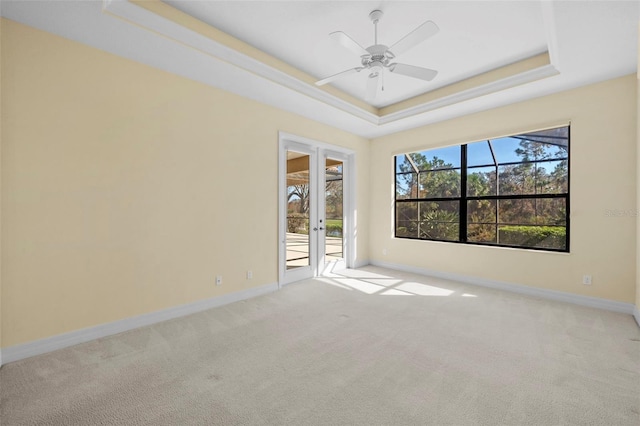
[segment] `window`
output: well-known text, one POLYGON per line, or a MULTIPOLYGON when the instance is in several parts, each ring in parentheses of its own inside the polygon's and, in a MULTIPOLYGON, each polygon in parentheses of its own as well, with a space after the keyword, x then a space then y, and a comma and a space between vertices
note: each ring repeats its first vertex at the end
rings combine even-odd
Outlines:
POLYGON ((404 238, 444 241, 569 252, 569 126, 540 131, 481 141, 463 145, 397 155, 395 159, 395 237, 404 238))

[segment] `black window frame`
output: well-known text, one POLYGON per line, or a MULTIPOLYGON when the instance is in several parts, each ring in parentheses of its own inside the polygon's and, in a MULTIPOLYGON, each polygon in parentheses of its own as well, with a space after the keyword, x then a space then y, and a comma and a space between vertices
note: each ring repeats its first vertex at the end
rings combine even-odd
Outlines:
MULTIPOLYGON (((571 154, 571 124, 557 126, 536 130, 539 132, 567 127, 567 150, 566 158, 555 158, 514 162, 498 163, 489 141, 504 138, 519 138, 536 132, 525 132, 512 135, 484 139, 459 145, 460 149, 460 166, 424 171, 398 172, 398 157, 405 156, 409 159, 409 154, 420 153, 438 150, 439 146, 428 150, 399 153, 394 156, 394 238, 427 241, 434 241, 483 246, 512 248, 524 250, 532 250, 549 252, 570 253, 570 210, 571 154), (543 247, 527 246, 475 241, 468 241, 468 205, 470 201, 483 200, 545 200, 548 199, 564 199, 565 205, 565 249, 543 247), (467 180, 470 170, 480 168, 495 167, 497 172, 499 167, 529 163, 535 165, 546 162, 561 161, 567 161, 567 183, 566 192, 562 193, 521 194, 499 195, 497 191, 494 195, 468 195, 467 180), (438 202, 448 202, 456 200, 459 204, 459 227, 458 240, 416 237, 403 235, 398 235, 399 222, 398 215, 398 205, 405 203, 438 202), (430 173, 442 170, 460 170, 460 195, 448 197, 420 197, 420 173, 430 173), (468 145, 485 141, 489 143, 494 164, 468 166, 467 149, 468 145), (416 173, 416 198, 398 198, 398 175, 416 173)), ((496 216, 496 222, 490 224, 496 226, 496 234, 501 224, 496 216)), ((550 226, 530 224, 524 226, 550 226)), ((499 179, 498 172, 495 179, 499 179)))

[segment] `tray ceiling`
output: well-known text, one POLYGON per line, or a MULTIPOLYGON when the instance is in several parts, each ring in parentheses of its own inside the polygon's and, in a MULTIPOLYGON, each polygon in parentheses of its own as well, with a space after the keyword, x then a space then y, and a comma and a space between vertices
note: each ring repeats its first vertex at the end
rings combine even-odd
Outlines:
MULTIPOLYGON (((541 3, 537 1, 513 2, 499 1, 491 2, 361 1, 327 2, 309 1, 300 2, 220 1, 215 2, 172 0, 168 4, 245 42, 319 79, 360 65, 360 58, 328 38, 329 33, 340 30, 348 34, 364 47, 374 45, 374 27, 368 16, 373 9, 380 9, 385 13, 378 25, 379 43, 390 46, 426 20, 434 21, 441 28, 438 34, 398 57, 395 61, 438 70, 438 76, 430 82, 385 72, 385 90, 369 103, 378 108, 387 106, 505 65, 534 56, 547 50, 547 41, 541 3)), ((332 83, 335 87, 365 102, 366 73, 361 72, 332 83)))
POLYGON ((0 3, 2 16, 97 48, 367 137, 376 137, 633 73, 637 68, 639 2, 633 1, 415 1, 261 1, 167 1, 106 0, 102 1, 4 1, 0 3), (382 9, 385 14, 379 24, 380 43, 391 44, 426 20, 433 20, 441 28, 439 33, 398 58, 398 62, 438 69, 439 74, 432 82, 426 82, 399 75, 385 75, 385 91, 371 103, 364 102, 364 84, 359 73, 329 86, 316 87, 313 81, 358 65, 358 58, 333 42, 327 35, 334 30, 344 31, 366 47, 372 43, 373 27, 367 14, 374 9, 382 9))

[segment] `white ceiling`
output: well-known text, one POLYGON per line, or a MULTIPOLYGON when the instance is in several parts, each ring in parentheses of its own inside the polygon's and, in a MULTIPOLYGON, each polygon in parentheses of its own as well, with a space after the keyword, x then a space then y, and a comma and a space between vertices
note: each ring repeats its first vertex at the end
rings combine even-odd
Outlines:
MULTIPOLYGON (((385 91, 379 93, 371 104, 376 107, 383 107, 472 76, 546 51, 547 44, 540 1, 509 2, 505 1, 486 2, 400 1, 353 1, 331 2, 309 1, 298 2, 250 1, 200 1, 172 0, 167 3, 319 79, 360 65, 360 58, 328 38, 329 33, 340 30, 347 33, 365 48, 374 44, 374 27, 368 16, 372 10, 379 9, 385 13, 378 25, 378 43, 390 46, 426 20, 434 21, 441 29, 438 34, 397 58, 396 62, 436 69, 440 73, 432 82, 426 82, 397 74, 385 73, 385 91)), ((366 73, 350 75, 334 83, 335 87, 365 102, 366 73)))
MULTIPOLYGON (((331 43, 327 33, 342 29, 366 46, 372 37, 372 26, 367 16, 372 9, 381 8, 386 13, 379 25, 380 42, 392 43, 427 19, 440 25, 441 32, 401 57, 402 62, 438 69, 440 73, 432 83, 425 83, 401 76, 386 81, 387 90, 377 105, 384 105, 452 82, 547 49, 557 76, 507 85, 496 91, 455 98, 393 117, 379 117, 355 105, 349 104, 309 84, 259 64, 245 67, 251 60, 215 46, 211 41, 194 38, 183 28, 124 0, 92 1, 1 1, 0 10, 2 16, 97 48, 136 61, 331 125, 368 138, 376 137, 633 73, 637 67, 639 5, 638 1, 559 1, 505 2, 501 1, 447 2, 292 1, 284 2, 180 2, 179 8, 204 20, 318 78, 354 66, 352 56, 331 43), (169 33, 186 35, 201 44, 199 49, 191 48, 177 37, 166 37, 169 33)), ((357 73, 355 82, 344 81, 339 87, 357 97, 363 97, 357 73)))

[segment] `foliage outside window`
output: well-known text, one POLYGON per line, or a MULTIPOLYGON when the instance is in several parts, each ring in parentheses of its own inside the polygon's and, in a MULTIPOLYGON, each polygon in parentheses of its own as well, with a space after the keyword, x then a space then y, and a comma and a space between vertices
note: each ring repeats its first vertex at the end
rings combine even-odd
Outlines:
POLYGON ((395 159, 395 236, 399 238, 421 239, 561 251, 569 251, 569 126, 476 142, 462 145, 397 155, 395 159))

